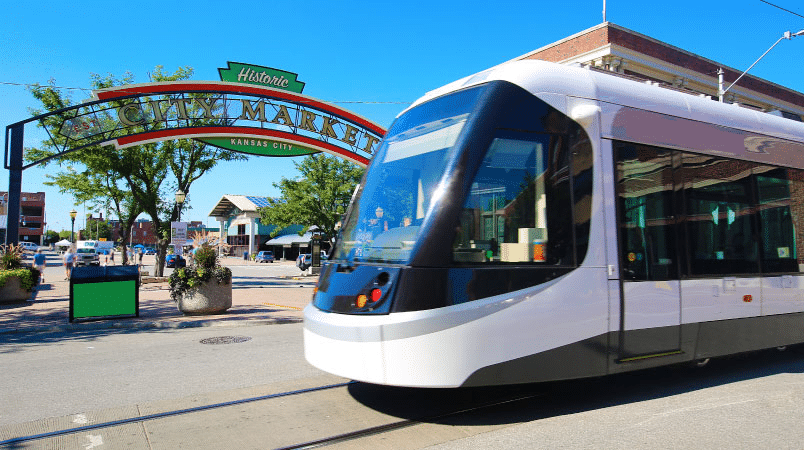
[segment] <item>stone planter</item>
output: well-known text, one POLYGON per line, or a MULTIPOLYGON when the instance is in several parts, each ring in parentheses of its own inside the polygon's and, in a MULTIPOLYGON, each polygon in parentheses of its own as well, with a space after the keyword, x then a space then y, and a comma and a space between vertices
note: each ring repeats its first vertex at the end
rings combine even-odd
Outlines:
POLYGON ((0 303, 23 302, 29 300, 31 297, 32 291, 27 291, 21 288, 19 277, 14 276, 7 279, 5 285, 0 288, 0 303))
POLYGON ((191 292, 183 294, 177 301, 177 305, 180 312, 189 315, 215 314, 224 312, 232 306, 232 284, 219 285, 215 281, 203 284, 191 292))

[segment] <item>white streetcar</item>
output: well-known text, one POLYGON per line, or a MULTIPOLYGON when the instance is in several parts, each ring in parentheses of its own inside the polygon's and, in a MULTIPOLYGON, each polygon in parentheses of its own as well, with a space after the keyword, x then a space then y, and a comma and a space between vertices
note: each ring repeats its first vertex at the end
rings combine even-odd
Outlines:
POLYGON ((537 61, 519 61, 498 66, 431 92, 397 117, 373 158, 322 273, 314 300, 305 310, 305 356, 311 364, 333 374, 366 382, 398 386, 449 387, 523 383, 604 375, 804 342, 804 233, 804 124, 795 121, 592 70, 537 61))

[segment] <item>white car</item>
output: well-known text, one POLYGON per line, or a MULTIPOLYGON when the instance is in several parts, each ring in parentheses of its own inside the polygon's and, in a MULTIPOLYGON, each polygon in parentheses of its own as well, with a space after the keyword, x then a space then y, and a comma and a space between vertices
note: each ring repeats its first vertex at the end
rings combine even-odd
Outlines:
POLYGON ((19 242, 19 246, 23 248, 25 251, 32 252, 36 252, 39 247, 38 245, 32 242, 19 242))

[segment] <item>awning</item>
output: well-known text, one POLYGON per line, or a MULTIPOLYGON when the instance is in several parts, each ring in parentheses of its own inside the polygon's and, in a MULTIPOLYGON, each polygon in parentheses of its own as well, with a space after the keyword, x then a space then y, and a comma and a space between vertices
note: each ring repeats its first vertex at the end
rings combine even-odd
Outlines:
POLYGON ((265 245, 274 246, 291 246, 295 244, 304 246, 308 245, 312 237, 312 233, 308 232, 301 236, 295 233, 276 237, 276 238, 266 241, 265 245))

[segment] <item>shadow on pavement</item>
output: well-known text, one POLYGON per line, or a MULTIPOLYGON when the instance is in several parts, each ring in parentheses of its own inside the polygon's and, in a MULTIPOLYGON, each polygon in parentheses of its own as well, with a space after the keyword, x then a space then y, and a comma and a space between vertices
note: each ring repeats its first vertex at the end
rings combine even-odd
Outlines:
POLYGON ((797 345, 782 353, 774 349, 714 359, 705 368, 696 368, 689 365, 670 366, 599 378, 484 388, 426 389, 391 387, 356 382, 348 388, 354 399, 368 407, 391 416, 419 421, 450 425, 492 425, 520 423, 662 398, 742 381, 787 373, 804 373, 804 345, 797 345), (494 404, 506 399, 524 398, 474 412, 438 418, 447 413, 486 404, 494 404))

